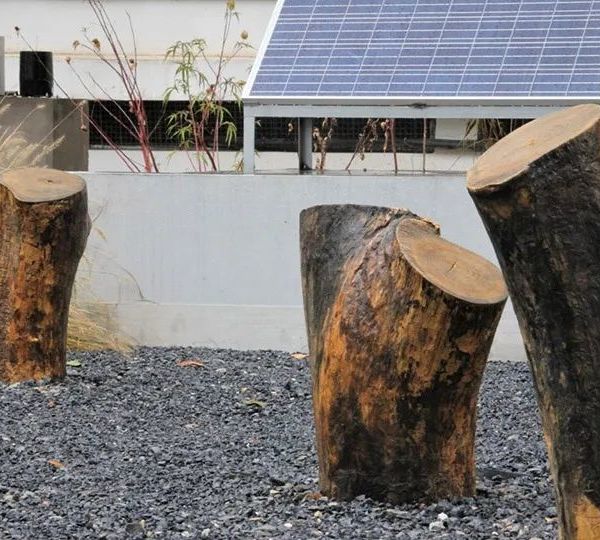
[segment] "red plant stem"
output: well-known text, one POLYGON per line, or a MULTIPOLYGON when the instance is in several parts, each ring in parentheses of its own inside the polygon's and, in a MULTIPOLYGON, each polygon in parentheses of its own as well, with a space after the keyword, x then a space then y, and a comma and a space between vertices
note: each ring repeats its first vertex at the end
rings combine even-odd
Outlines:
POLYGON ((428 131, 428 121, 425 117, 423 120, 423 128, 422 151, 422 173, 425 174, 426 172, 427 139, 428 131))
POLYGON ((196 154, 197 168, 198 172, 201 172, 201 163, 200 154, 201 150, 199 142, 198 133, 198 128, 193 107, 193 103, 192 99, 188 97, 189 101, 188 108, 190 117, 190 121, 192 124, 192 128, 194 141, 194 145, 196 154))
MULTIPOLYGON (((131 172, 140 172, 140 169, 133 159, 129 156, 111 140, 108 136, 94 120, 91 116, 82 109, 80 109, 82 114, 93 128, 98 132, 100 136, 107 144, 120 158, 131 172)), ((74 107, 80 108, 80 104, 75 99, 71 98, 59 81, 53 77, 53 82, 74 107)), ((31 51, 35 51, 26 38, 19 32, 19 36, 31 51)))
POLYGON ((356 144, 354 152, 350 160, 346 166, 344 170, 349 170, 354 160, 359 153, 362 147, 365 143, 368 137, 367 128, 368 130, 372 119, 369 118, 366 124, 362 134, 356 144))
MULTIPOLYGON (((224 64, 224 52, 231 25, 231 16, 232 18, 231 10, 227 9, 225 16, 225 26, 223 30, 222 39, 217 71, 214 86, 212 97, 219 107, 223 101, 216 94, 219 88, 224 64)), ((213 137, 213 151, 215 152, 218 160, 219 141, 218 140, 220 128, 220 120, 219 113, 217 113, 215 123, 213 137)))
MULTIPOLYGON (((138 139, 137 127, 118 103, 108 96, 109 100, 116 105, 117 109, 122 113, 123 117, 127 119, 131 125, 130 127, 120 118, 116 115, 104 104, 102 100, 95 99, 96 103, 101 107, 103 111, 107 114, 134 138, 138 139)), ((67 62, 76 77, 85 90, 91 95, 95 96, 91 89, 85 82, 77 70, 73 66, 71 62, 67 62)))
POLYGON ((136 120, 136 128, 137 138, 143 157, 145 172, 158 172, 157 164, 151 146, 146 114, 142 94, 137 81, 137 47, 135 50, 133 63, 127 61, 127 55, 113 24, 102 3, 98 0, 87 0, 92 9, 108 42, 117 62, 118 69, 95 47, 87 48, 93 50, 99 58, 107 64, 116 72, 123 84, 129 99, 131 111, 136 120))
POLYGON ((394 171, 396 175, 398 172, 398 164, 397 153, 395 133, 395 124, 396 120, 392 118, 393 119, 389 119, 390 140, 393 154, 394 164, 394 171))
POLYGON ((210 162, 213 171, 217 171, 218 169, 217 165, 213 156, 211 150, 206 143, 204 134, 206 129, 210 115, 210 107, 204 106, 202 109, 201 121, 199 126, 200 128, 199 134, 200 138, 200 145, 203 150, 206 154, 210 162))

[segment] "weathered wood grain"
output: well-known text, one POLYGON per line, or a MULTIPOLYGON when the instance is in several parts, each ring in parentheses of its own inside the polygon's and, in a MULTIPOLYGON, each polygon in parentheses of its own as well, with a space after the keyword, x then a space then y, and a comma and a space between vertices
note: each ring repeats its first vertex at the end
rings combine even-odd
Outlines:
POLYGON ((468 175, 468 188, 486 227, 505 275, 523 337, 534 379, 556 492, 561 538, 565 540, 596 540, 600 538, 600 126, 600 105, 582 105, 556 113, 530 123, 500 141, 483 155, 468 175))
POLYGON ((22 169, 7 172, 0 176, 0 380, 11 383, 20 381, 64 377, 65 370, 66 335, 69 305, 75 273, 86 243, 90 225, 87 209, 86 184, 78 177, 57 171, 44 169, 22 169))
POLYGON ((405 210, 347 205, 317 206, 303 211, 300 220, 303 291, 313 378, 313 399, 322 493, 338 499, 348 499, 361 494, 393 503, 473 495, 475 489, 474 444, 477 397, 484 366, 507 294, 500 273, 491 263, 440 238, 436 226, 405 210))

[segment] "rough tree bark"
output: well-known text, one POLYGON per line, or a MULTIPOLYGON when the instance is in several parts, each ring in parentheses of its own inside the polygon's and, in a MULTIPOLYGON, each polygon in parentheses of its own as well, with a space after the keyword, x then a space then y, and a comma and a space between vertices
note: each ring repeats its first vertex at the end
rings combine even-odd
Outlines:
POLYGON ((303 290, 313 376, 313 400, 322 493, 337 499, 349 499, 360 494, 392 503, 474 495, 475 486, 474 447, 477 396, 486 360, 507 294, 500 271, 487 261, 441 238, 436 226, 404 210, 345 205, 317 206, 303 211, 300 224, 303 290))
POLYGON ((488 231, 504 272, 519 322, 534 379, 557 497, 561 539, 589 540, 600 538, 600 163, 600 106, 582 105, 531 122, 500 141, 483 155, 468 174, 468 188, 488 231))
POLYGON ((87 209, 86 187, 84 181, 76 176, 53 170, 41 169, 21 169, 0 174, 0 380, 11 383, 20 381, 63 377, 65 373, 66 336, 69 305, 75 273, 86 243, 90 225, 87 209))

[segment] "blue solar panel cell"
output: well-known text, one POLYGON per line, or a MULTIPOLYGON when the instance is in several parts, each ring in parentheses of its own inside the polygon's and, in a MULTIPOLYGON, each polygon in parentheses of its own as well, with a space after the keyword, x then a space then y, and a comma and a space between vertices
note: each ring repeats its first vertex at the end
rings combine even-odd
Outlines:
POLYGON ((279 15, 249 92, 250 97, 271 96, 399 96, 553 96, 600 95, 600 0, 283 0, 279 15))

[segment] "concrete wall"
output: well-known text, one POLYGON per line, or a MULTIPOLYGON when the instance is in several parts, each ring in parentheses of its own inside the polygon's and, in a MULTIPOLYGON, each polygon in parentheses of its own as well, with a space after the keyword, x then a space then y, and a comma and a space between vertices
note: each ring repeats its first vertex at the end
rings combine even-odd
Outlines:
MULTIPOLYGON (((462 173, 472 166, 480 154, 467 148, 461 148, 452 150, 439 148, 432 153, 426 155, 426 171, 443 175, 462 173)), ((287 170, 298 172, 298 155, 292 152, 260 152, 255 156, 256 170, 262 172, 279 172, 287 170)), ((364 174, 366 170, 371 174, 391 173, 394 169, 393 157, 391 153, 368 153, 363 160, 355 159, 350 168, 351 173, 364 174)), ((92 149, 89 153, 89 170, 93 171, 128 172, 127 167, 115 152, 109 149, 92 149)), ((158 150, 154 154, 161 172, 170 173, 193 172, 187 152, 158 150)), ((422 172, 423 154, 408 154, 400 153, 398 159, 401 173, 415 174, 422 172)), ((326 163, 328 171, 344 171, 352 156, 350 153, 329 153, 326 163)), ((239 152, 225 152, 220 152, 219 161, 221 170, 231 172, 239 162, 241 156, 239 152)), ((143 163, 141 152, 134 150, 127 150, 127 154, 139 163, 143 163)), ((316 162, 317 154, 313 155, 316 162)))
POLYGON ((5 64, 4 60, 5 50, 5 38, 2 36, 0 36, 0 95, 3 95, 5 92, 5 64))
POLYGON ((60 170, 73 171, 79 171, 88 170, 89 160, 89 137, 88 104, 85 100, 74 102, 69 99, 53 99, 54 117, 54 136, 56 140, 63 137, 63 143, 59 144, 53 154, 53 167, 60 170))
MULTIPOLYGON (((85 0, 3 0, 0 21, 0 36, 6 36, 6 91, 18 91, 18 51, 29 49, 23 39, 17 36, 14 27, 18 26, 26 40, 37 50, 49 50, 54 52, 54 72, 56 80, 72 98, 86 98, 90 97, 65 61, 70 56, 74 67, 99 98, 105 98, 92 81, 90 75, 116 99, 125 99, 125 94, 115 75, 82 49, 73 50, 72 44, 76 40, 83 41, 82 28, 87 28, 89 37, 102 37, 90 7, 85 0)), ((127 14, 130 15, 135 31, 139 65, 139 81, 145 99, 162 99, 165 90, 172 80, 174 66, 164 61, 165 52, 174 42, 202 38, 207 41, 209 57, 216 58, 220 46, 226 0, 105 0, 104 3, 128 53, 134 52, 127 14)), ((230 36, 233 44, 244 29, 249 35, 248 42, 255 46, 240 55, 231 63, 228 74, 242 80, 246 80, 276 0, 238 0, 236 9, 239 13, 239 21, 234 21, 230 36)))
POLYGON ((34 98, 25 98, 9 96, 4 97, 0 96, 0 105, 3 111, 0 120, 0 129, 11 132, 16 130, 29 144, 38 144, 42 147, 51 146, 62 138, 62 142, 52 151, 45 155, 37 165, 71 171, 88 170, 89 144, 86 115, 81 110, 87 111, 87 102, 75 104, 70 100, 62 99, 34 98))
MULTIPOLYGON (((299 270, 298 215, 302 208, 321 203, 356 203, 406 207, 441 224, 444 236, 493 260, 493 251, 471 201, 466 193, 463 176, 355 176, 281 175, 277 176, 193 175, 170 174, 144 175, 90 173, 83 175, 87 182, 96 230, 91 236, 86 260, 81 271, 82 282, 89 285, 97 298, 112 305, 122 328, 142 343, 153 345, 178 344, 241 348, 269 348, 293 351, 306 349, 299 270)), ((523 359, 524 355, 513 312, 507 308, 494 347, 494 358, 523 359)))

